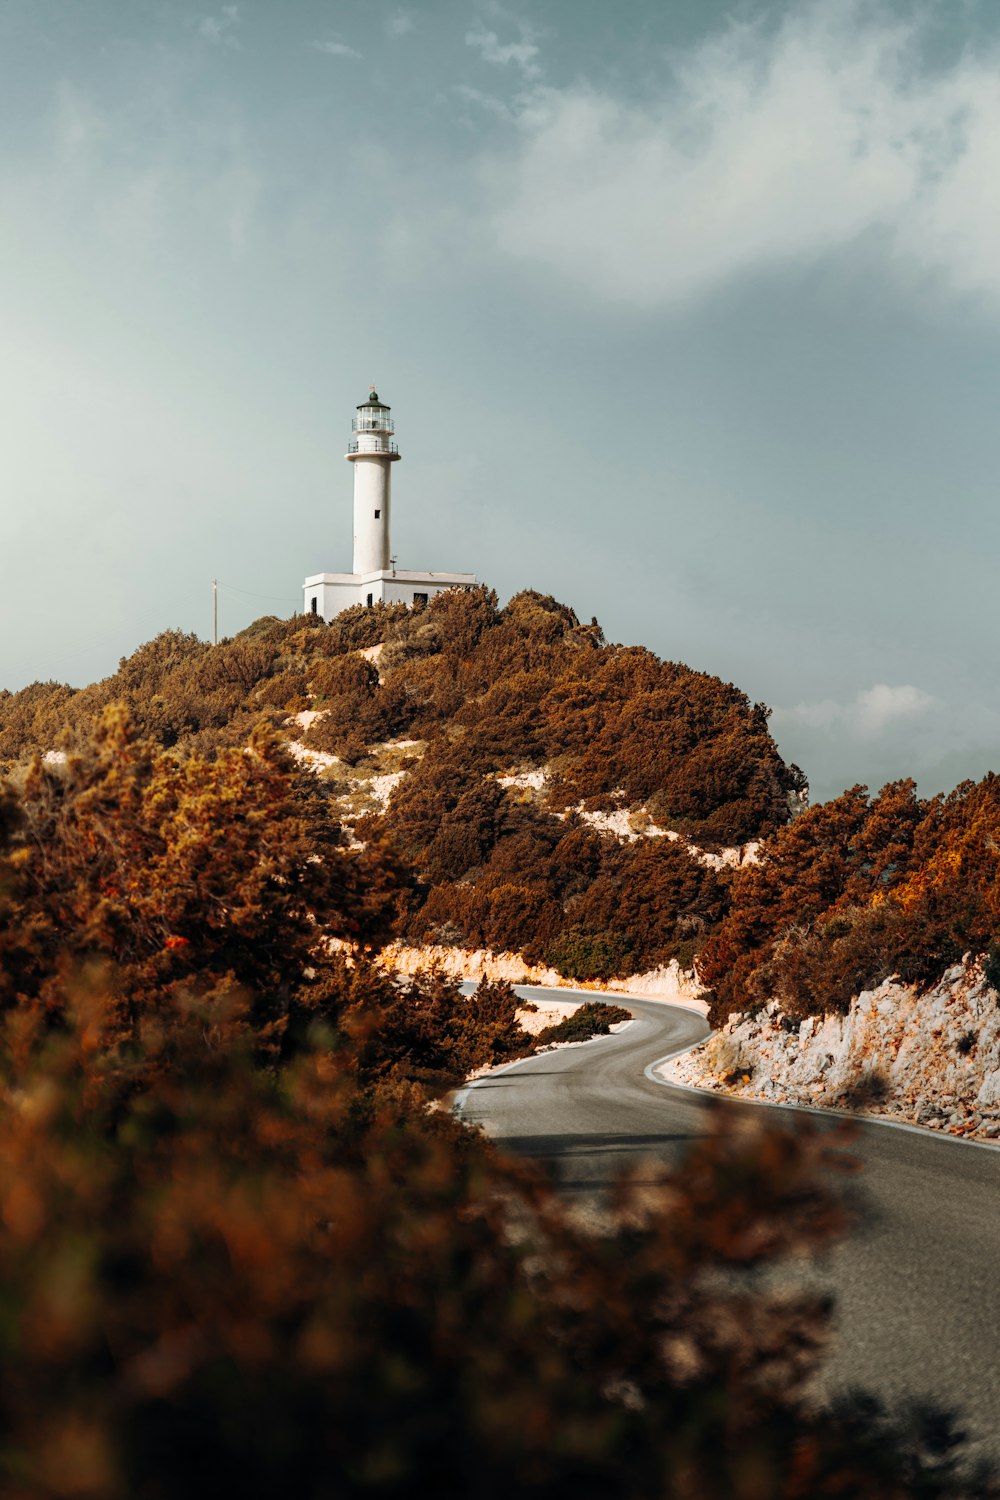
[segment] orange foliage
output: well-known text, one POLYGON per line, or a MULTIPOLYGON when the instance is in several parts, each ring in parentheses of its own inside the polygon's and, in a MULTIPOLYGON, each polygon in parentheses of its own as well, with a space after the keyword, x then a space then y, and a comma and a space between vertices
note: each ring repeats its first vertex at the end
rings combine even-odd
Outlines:
MULTIPOLYGON (((510 1496, 796 1500, 863 1493, 872 1500, 996 1496, 986 1483, 956 1480, 945 1426, 891 1421, 868 1404, 817 1413, 813 1393, 829 1310, 809 1292, 770 1291, 755 1269, 826 1245, 846 1221, 825 1177, 834 1160, 829 1136, 709 1130, 679 1165, 623 1183, 612 1206, 613 1234, 584 1234, 541 1180, 429 1105, 428 1091, 472 1066, 517 1055, 526 1045, 507 985, 482 986, 470 1004, 437 975, 400 988, 365 958, 384 933, 406 874, 387 852, 345 850, 320 792, 262 735, 247 752, 179 757, 131 734, 125 716, 114 711, 64 768, 35 765, 0 795, 0 1488, 14 1500, 186 1500, 231 1491, 250 1500, 282 1494, 396 1500, 415 1494, 510 1496), (353 943, 352 965, 325 950, 330 931, 353 943)), ((600 856, 584 834, 566 829, 559 871, 600 856)))
POLYGON ((948 796, 922 802, 910 780, 889 784, 870 804, 862 787, 809 812, 769 841, 760 864, 741 873, 732 886, 730 911, 700 957, 700 971, 716 992, 715 1017, 758 1005, 775 995, 791 1018, 847 1008, 853 995, 894 975, 907 982, 931 984, 966 953, 983 954, 1000 929, 1000 780, 992 775, 979 784, 965 783, 948 796))
POLYGON ((109 704, 123 702, 138 730, 184 757, 210 758, 248 741, 261 719, 275 727, 308 702, 322 711, 304 736, 306 744, 357 765, 371 745, 403 736, 429 741, 427 754, 396 790, 386 816, 361 828, 362 837, 385 835, 414 861, 429 893, 427 919, 411 908, 406 931, 421 940, 449 930, 465 941, 528 951, 540 959, 554 942, 566 961, 565 937, 621 929, 629 961, 644 967, 676 955, 686 960, 721 910, 722 883, 698 870, 684 854, 619 852, 613 840, 599 837, 559 848, 571 825, 557 817, 581 801, 592 807, 645 803, 660 822, 711 848, 764 836, 787 822, 789 797, 801 784, 800 773, 783 765, 767 729, 767 712, 733 687, 642 650, 607 645, 596 621, 585 627, 567 606, 527 590, 500 610, 494 593, 484 588, 440 594, 416 612, 397 606, 347 610, 328 627, 315 618, 265 619, 215 649, 179 632, 166 632, 122 662, 113 677, 81 692, 45 684, 0 699, 0 758, 84 742, 109 704), (512 765, 551 766, 549 810, 523 807, 491 778, 512 765), (377 665, 358 653, 381 642, 377 665))

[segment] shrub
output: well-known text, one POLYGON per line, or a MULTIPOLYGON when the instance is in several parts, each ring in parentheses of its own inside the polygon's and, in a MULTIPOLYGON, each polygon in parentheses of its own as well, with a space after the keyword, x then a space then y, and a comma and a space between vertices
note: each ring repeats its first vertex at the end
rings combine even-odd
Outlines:
POLYGON ((607 979, 630 972, 632 950, 626 939, 619 933, 611 930, 593 933, 576 929, 561 933, 545 950, 545 961, 565 978, 582 980, 607 979))
POLYGON ((990 943, 983 960, 983 968, 984 976, 989 984, 996 992, 1000 994, 1000 945, 995 940, 990 943))
POLYGON ((259 733, 250 749, 226 751, 210 762, 191 755, 183 760, 136 736, 123 710, 108 709, 93 743, 62 766, 33 766, 6 825, 9 869, 0 881, 0 1007, 35 1003, 55 1021, 64 968, 112 963, 123 988, 123 1029, 134 1030, 140 996, 148 1003, 183 986, 238 988, 263 1034, 278 1046, 297 992, 323 963, 326 935, 371 948, 388 936, 400 888, 399 866, 377 846, 362 854, 345 852, 319 788, 300 776, 274 740, 259 733))
POLYGON ((536 1043, 540 1045, 584 1041, 596 1036, 608 1035, 612 1026, 631 1019, 631 1012, 615 1004, 588 1001, 558 1022, 545 1028, 535 1036, 536 1043))
POLYGON ((353 606, 343 611, 334 618, 329 625, 327 649, 342 652, 356 651, 366 649, 385 641, 392 628, 406 620, 407 614, 405 606, 377 603, 370 607, 353 606))
POLYGON ((517 1018, 519 1003, 510 984, 482 981, 470 998, 462 994, 456 983, 434 971, 417 977, 403 990, 396 990, 390 1000, 380 1002, 378 1034, 371 1034, 361 1055, 364 1067, 376 1077, 390 1075, 417 1082, 435 1094, 461 1083, 471 1072, 529 1054, 533 1049, 533 1040, 522 1028, 517 1018))

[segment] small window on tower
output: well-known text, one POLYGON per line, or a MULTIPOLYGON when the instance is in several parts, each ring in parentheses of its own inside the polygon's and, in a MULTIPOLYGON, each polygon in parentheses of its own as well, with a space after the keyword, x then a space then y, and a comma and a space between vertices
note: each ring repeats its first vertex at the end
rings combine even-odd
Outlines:
POLYGON ((368 592, 366 601, 367 607, 372 607, 373 603, 373 594, 368 592))
POLYGON ((381 513, 380 509, 375 509, 374 515, 375 519, 380 519, 381 513))
POLYGON ((311 597, 311 611, 314 615, 317 613, 318 605, 316 596, 311 597))

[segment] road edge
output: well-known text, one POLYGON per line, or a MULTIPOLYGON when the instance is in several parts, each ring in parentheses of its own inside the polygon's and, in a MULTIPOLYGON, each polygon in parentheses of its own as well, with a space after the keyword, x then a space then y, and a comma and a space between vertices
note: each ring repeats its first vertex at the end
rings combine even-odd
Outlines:
POLYGON ((1000 1150, 1000 1141, 984 1141, 932 1130, 925 1126, 847 1110, 801 1103, 764 1099, 722 1092, 665 1079, 655 1071, 662 1065, 693 1050, 713 1035, 710 1030, 707 1036, 688 1046, 679 1048, 655 1060, 646 1066, 643 1073, 649 1081, 668 1089, 691 1093, 702 1098, 719 1099, 764 1108, 805 1113, 836 1119, 845 1119, 866 1125, 877 1125, 919 1135, 958 1146, 966 1146, 994 1152, 1000 1150))
MULTIPOLYGON (((636 996, 620 992, 567 991, 559 987, 530 984, 513 986, 516 995, 520 990, 543 990, 554 995, 582 994, 587 997, 583 1004, 592 999, 600 1003, 625 1002, 625 1009, 629 1001, 653 1002, 672 1006, 692 1013, 701 1014, 697 1007, 666 1000, 659 997, 636 996)), ((532 1053, 527 1056, 515 1059, 507 1064, 502 1064, 466 1081, 461 1088, 453 1093, 448 1108, 452 1114, 460 1114, 466 1103, 469 1093, 482 1082, 499 1076, 543 1054, 532 1053)), ((556 1045, 579 1048, 606 1041, 609 1035, 622 1033, 604 1033, 581 1041, 556 1045)), ((470 989, 474 989, 473 981, 463 981, 470 989)), ((633 1020, 638 1018, 633 1014, 633 1020)))

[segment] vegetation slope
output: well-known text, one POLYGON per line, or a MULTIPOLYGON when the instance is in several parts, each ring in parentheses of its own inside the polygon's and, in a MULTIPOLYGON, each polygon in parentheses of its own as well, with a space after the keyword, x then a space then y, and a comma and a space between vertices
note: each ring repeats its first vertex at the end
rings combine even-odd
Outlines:
MULTIPOLYGON (((889 1417, 865 1399, 818 1411, 811 1395, 829 1326, 829 1308, 809 1289, 787 1290, 760 1269, 827 1244, 848 1222, 827 1170, 841 1163, 829 1137, 710 1132, 674 1170, 620 1186, 609 1234, 583 1234, 542 1180, 430 1105, 442 1081, 517 1044, 511 991, 484 985, 470 1004, 440 977, 394 983, 372 960, 411 902, 412 873, 387 845, 344 838, 328 795, 265 728, 235 747, 192 724, 166 748, 164 726, 179 711, 169 690, 145 706, 159 731, 141 735, 124 707, 105 707, 91 731, 82 716, 60 762, 33 757, 2 783, 0 811, 0 1488, 15 1500, 178 1500, 233 1491, 247 1497, 501 1496, 804 1500, 823 1494, 892 1499, 996 1495, 985 1476, 959 1475, 949 1422, 915 1412, 889 1417)), ((161 680, 220 667, 187 641, 162 640, 149 650, 161 680)))
POLYGON ((922 800, 910 779, 889 784, 873 799, 860 785, 802 815, 768 842, 759 865, 737 872, 731 887, 728 912, 699 957, 700 973, 715 992, 713 1019, 722 1021, 732 1011, 754 1009, 775 997, 789 1021, 848 1009, 853 996, 893 976, 926 989, 966 954, 986 956, 986 974, 995 988, 1000 981, 996 941, 1000 923, 1000 779, 991 773, 981 783, 965 782, 950 793, 922 800))
POLYGON ((422 612, 393 607, 347 610, 329 627, 312 617, 262 621, 214 649, 192 637, 169 631, 135 653, 110 679, 78 692, 50 683, 0 697, 0 760, 12 761, 87 737, 107 704, 124 703, 139 732, 182 756, 217 756, 228 746, 243 745, 261 719, 328 762, 316 791, 365 844, 388 840, 417 874, 398 917, 397 933, 413 942, 513 950, 580 980, 629 973, 677 958, 686 966, 727 910, 728 876, 712 852, 762 839, 785 825, 804 785, 800 772, 783 764, 767 728, 768 710, 719 680, 635 648, 607 645, 596 622, 584 627, 567 607, 529 591, 502 608, 486 588, 438 596, 422 612), (607 828, 615 813, 632 823, 627 840, 607 828), (309 728, 288 720, 306 710, 309 728))
MULTIPOLYGON (((0 695, 0 765, 88 739, 108 704, 124 704, 138 733, 180 757, 218 758, 228 747, 244 745, 261 721, 286 740, 299 740, 321 765, 309 796, 355 838, 373 846, 388 842, 412 876, 394 911, 393 934, 415 943, 512 950, 582 980, 625 974, 667 962, 694 963, 711 993, 713 1021, 777 998, 788 1021, 848 1008, 851 996, 892 976, 929 987, 965 953, 991 953, 1000 924, 1000 782, 993 776, 926 800, 904 779, 872 796, 861 786, 805 812, 803 774, 783 763, 767 729, 768 710, 729 685, 643 650, 606 644, 596 622, 583 626, 569 608, 527 591, 502 608, 486 589, 438 596, 422 612, 396 607, 347 610, 328 627, 314 617, 262 620, 215 649, 180 632, 166 632, 125 660, 109 679, 79 691, 51 682, 0 695)), ((987 963, 1000 981, 1000 957, 987 963)))

